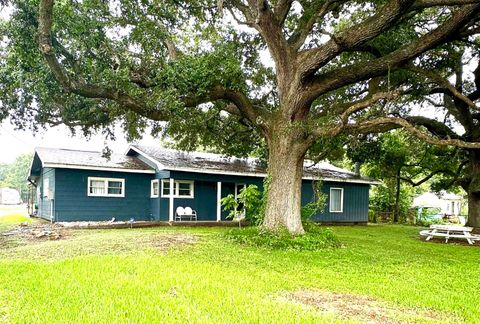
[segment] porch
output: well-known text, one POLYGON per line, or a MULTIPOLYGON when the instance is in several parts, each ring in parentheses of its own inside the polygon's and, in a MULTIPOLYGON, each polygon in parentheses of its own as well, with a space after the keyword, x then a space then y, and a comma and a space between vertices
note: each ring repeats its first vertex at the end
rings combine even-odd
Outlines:
POLYGON ((191 225, 188 217, 179 221, 176 215, 178 209, 184 209, 189 207, 196 212, 197 218, 197 223, 201 223, 201 226, 213 226, 208 223, 212 222, 216 225, 232 222, 228 219, 229 211, 224 211, 221 202, 222 198, 232 195, 236 198, 242 189, 251 184, 255 184, 261 188, 262 183, 262 179, 220 175, 170 171, 165 176, 169 176, 152 180, 151 208, 153 221, 167 221, 172 224, 191 225))

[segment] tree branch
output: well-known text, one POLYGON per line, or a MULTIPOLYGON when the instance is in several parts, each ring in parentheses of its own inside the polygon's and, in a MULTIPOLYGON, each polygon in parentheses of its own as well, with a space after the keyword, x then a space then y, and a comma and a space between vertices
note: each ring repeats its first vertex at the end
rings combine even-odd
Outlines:
POLYGON ((325 44, 318 48, 305 50, 300 53, 299 62, 302 68, 300 72, 303 78, 313 75, 317 70, 329 62, 341 52, 360 46, 377 36, 381 33, 389 28, 405 13, 409 10, 415 0, 391 0, 383 6, 372 16, 367 19, 363 22, 350 27, 339 35, 332 38, 325 44))
POLYGON ((470 4, 474 4, 478 3, 478 0, 416 0, 412 7, 412 9, 416 9, 414 10, 421 9, 430 7, 441 6, 456 6, 470 4))
POLYGON ((289 38, 287 43, 291 44, 293 50, 297 51, 301 48, 308 36, 311 32, 316 22, 323 17, 335 7, 346 1, 347 0, 326 0, 315 8, 304 8, 304 13, 299 20, 299 25, 289 38))
POLYGON ((343 124, 348 124, 348 118, 353 114, 360 111, 365 109, 371 106, 380 100, 385 99, 392 100, 400 96, 401 92, 399 91, 390 91, 388 92, 381 92, 375 93, 366 97, 366 98, 351 104, 350 106, 341 113, 340 117, 343 124))
POLYGON ((401 179, 409 184, 414 187, 419 186, 429 180, 434 176, 438 174, 446 174, 454 177, 450 183, 447 187, 448 188, 449 187, 458 180, 461 174, 462 169, 467 165, 469 161, 467 160, 468 161, 463 161, 458 167, 456 172, 454 173, 450 170, 446 169, 442 169, 436 170, 432 172, 428 175, 422 179, 416 182, 409 178, 402 177, 401 179))
POLYGON ((373 120, 353 124, 349 124, 344 127, 346 132, 353 133, 375 133, 387 131, 388 129, 402 128, 408 131, 409 133, 423 141, 430 144, 444 146, 451 146, 468 149, 480 149, 480 142, 468 142, 455 138, 440 139, 424 132, 403 118, 391 117, 380 117, 373 120))
POLYGON ((403 118, 413 125, 425 127, 430 133, 436 136, 444 138, 448 138, 461 139, 462 137, 454 132, 447 126, 443 123, 438 121, 437 120, 422 116, 410 116, 403 118))
POLYGON ((262 112, 259 107, 255 107, 248 97, 242 92, 225 88, 221 86, 215 86, 203 97, 191 97, 187 96, 182 99, 183 103, 188 107, 195 107, 201 104, 218 100, 225 100, 234 104, 225 106, 223 110, 235 115, 246 118, 253 124, 263 129, 265 128, 263 121, 260 117, 262 112))
POLYGON ((403 177, 401 177, 401 180, 406 182, 410 184, 412 187, 416 187, 421 185, 429 180, 436 175, 442 173, 448 172, 448 170, 443 170, 436 170, 433 172, 432 172, 427 176, 420 180, 416 182, 409 178, 403 177))
POLYGON ((115 88, 108 88, 92 84, 88 84, 73 78, 68 73, 58 60, 55 53, 52 43, 51 31, 53 19, 53 10, 54 0, 41 0, 39 8, 39 25, 38 30, 39 34, 38 38, 39 48, 56 79, 65 90, 89 98, 111 99, 120 105, 129 109, 141 115, 150 119, 159 121, 164 120, 168 120, 169 113, 158 109, 151 109, 127 94, 115 88))
MULTIPOLYGON (((434 72, 433 70, 428 70, 412 65, 406 65, 406 69, 423 75, 437 83, 440 86, 445 87, 448 91, 450 93, 456 98, 462 101, 471 108, 475 110, 479 110, 480 112, 480 108, 472 101, 468 97, 463 94, 454 86, 446 79, 439 74, 434 72)), ((457 77, 458 80, 458 74, 457 77)))
POLYGON ((462 26, 472 19, 477 18, 480 13, 480 4, 472 5, 464 6, 453 14, 451 18, 435 29, 421 37, 417 40, 394 51, 380 58, 375 59, 368 63, 360 63, 336 69, 316 76, 310 79, 306 84, 306 101, 312 102, 321 95, 347 85, 374 77, 382 76, 388 72, 402 67, 405 63, 440 44, 445 41, 455 39, 455 34, 462 26))
POLYGON ((274 10, 275 14, 275 16, 280 25, 282 26, 289 12, 293 2, 293 0, 279 0, 276 5, 274 10))

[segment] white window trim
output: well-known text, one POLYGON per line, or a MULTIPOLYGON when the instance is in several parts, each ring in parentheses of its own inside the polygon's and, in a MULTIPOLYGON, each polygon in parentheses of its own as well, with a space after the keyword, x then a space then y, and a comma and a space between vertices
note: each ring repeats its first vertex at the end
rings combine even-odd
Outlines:
POLYGON ((88 177, 87 186, 87 195, 91 197, 125 197, 125 179, 121 178, 113 178, 93 177, 88 177), (92 180, 97 181, 103 181, 104 183, 104 194, 98 194, 90 193, 90 184, 92 180), (110 181, 121 182, 122 184, 122 193, 120 194, 109 194, 108 191, 108 182, 110 181))
POLYGON ((332 213, 343 213, 344 207, 344 188, 332 187, 331 189, 330 187, 329 205, 329 212, 332 213), (331 197, 332 197, 332 191, 335 190, 340 190, 341 192, 340 200, 341 204, 340 205, 341 209, 339 210, 333 210, 333 205, 332 203, 333 201, 331 197))
MULTIPOLYGON (((194 198, 194 181, 192 180, 175 180, 174 183, 174 198, 181 198, 190 199, 194 198), (186 183, 190 185, 190 195, 186 196, 180 196, 179 193, 179 184, 181 183, 186 183)), ((169 183, 169 179, 162 179, 161 184, 161 189, 160 193, 162 198, 168 198, 171 196, 169 195, 165 195, 164 192, 164 183, 169 183)))
POLYGON ((49 199, 50 197, 50 183, 49 178, 45 178, 44 176, 43 181, 43 198, 45 198, 49 199))
POLYGON ((153 179, 155 180, 151 180, 151 196, 149 197, 154 198, 158 198, 160 193, 160 190, 159 179, 153 179), (154 192, 154 186, 155 182, 158 186, 158 191, 156 195, 154 192))
MULTIPOLYGON (((165 182, 169 184, 170 184, 169 180, 171 179, 162 179, 161 182, 161 189, 160 194, 162 198, 166 198, 170 197, 170 194, 166 195, 164 193, 164 186, 165 182)), ((171 193, 171 189, 170 187, 170 191, 171 193)))

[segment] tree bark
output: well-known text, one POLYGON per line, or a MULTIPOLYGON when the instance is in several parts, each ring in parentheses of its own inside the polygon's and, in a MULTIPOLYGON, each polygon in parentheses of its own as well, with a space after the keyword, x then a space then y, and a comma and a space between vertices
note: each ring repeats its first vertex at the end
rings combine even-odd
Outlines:
POLYGON ((468 220, 466 225, 469 226, 476 228, 480 228, 480 193, 469 192, 468 195, 468 220))
POLYGON ((282 229, 286 229, 291 235, 301 235, 305 233, 301 221, 301 188, 303 172, 303 166, 307 145, 299 143, 298 138, 284 130, 283 132, 273 132, 269 138, 268 142, 269 150, 268 173, 269 179, 265 213, 264 217, 263 228, 271 232, 277 232, 282 229))
POLYGON ((468 217, 467 226, 475 227, 476 229, 480 228, 480 150, 473 150, 469 152, 470 158, 470 165, 469 171, 471 180, 467 189, 468 197, 468 217))

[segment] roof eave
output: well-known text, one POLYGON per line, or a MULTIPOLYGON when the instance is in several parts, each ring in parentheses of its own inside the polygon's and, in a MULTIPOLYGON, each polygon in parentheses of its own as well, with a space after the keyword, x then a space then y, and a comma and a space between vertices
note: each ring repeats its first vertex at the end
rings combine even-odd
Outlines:
POLYGON ((57 168, 74 169, 86 170, 107 171, 123 172, 130 173, 136 173, 155 174, 155 170, 151 169, 152 170, 138 169, 117 168, 111 167, 88 166, 82 165, 61 164, 55 163, 44 163, 43 167, 57 168))

